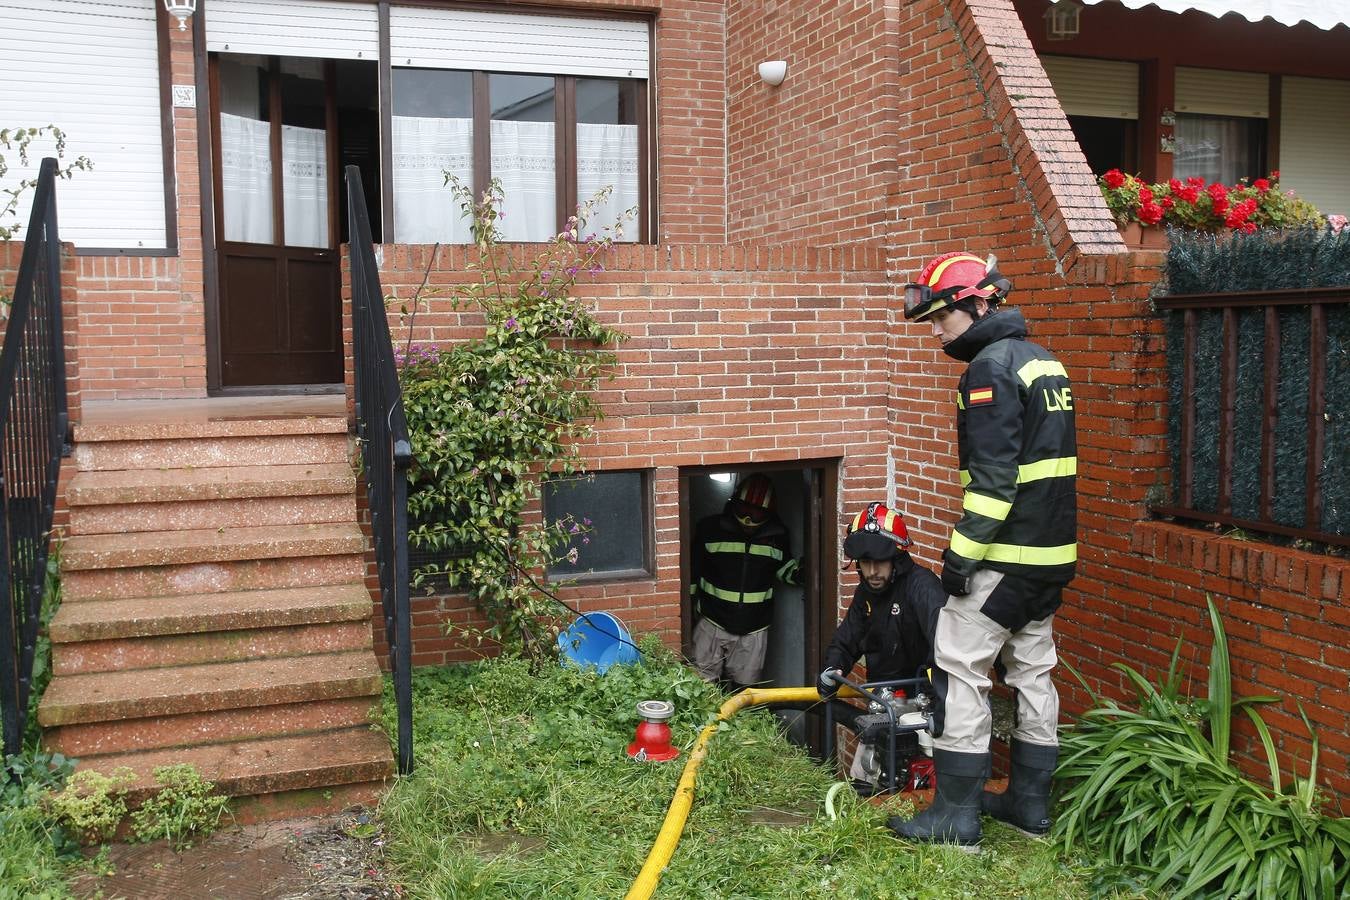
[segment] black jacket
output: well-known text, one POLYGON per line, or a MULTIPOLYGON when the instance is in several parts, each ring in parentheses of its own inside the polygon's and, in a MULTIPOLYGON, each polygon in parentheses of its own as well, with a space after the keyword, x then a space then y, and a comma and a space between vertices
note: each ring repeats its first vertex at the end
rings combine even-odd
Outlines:
POLYGON ((1066 370, 1047 350, 1027 340, 1026 322, 1020 312, 1012 308, 984 316, 944 349, 950 356, 970 362, 959 382, 957 422, 961 482, 964 488, 963 513, 953 532, 946 564, 966 576, 984 567, 1043 582, 1065 584, 1072 578, 1076 565, 1076 446, 1073 396, 1066 370))
POLYGON ((847 675, 862 656, 866 656, 868 681, 880 681, 914 677, 919 668, 931 662, 934 637, 939 612, 948 598, 939 579, 926 568, 914 564, 908 554, 902 554, 897 563, 898 575, 884 591, 874 592, 863 583, 859 584, 848 609, 825 652, 824 668, 836 668, 847 675))
POLYGON ((724 513, 701 519, 696 527, 691 556, 691 594, 696 598, 698 613, 731 634, 744 635, 766 628, 772 623, 774 582, 785 578, 795 566, 787 531, 781 520, 774 516, 748 536, 731 515, 724 513))

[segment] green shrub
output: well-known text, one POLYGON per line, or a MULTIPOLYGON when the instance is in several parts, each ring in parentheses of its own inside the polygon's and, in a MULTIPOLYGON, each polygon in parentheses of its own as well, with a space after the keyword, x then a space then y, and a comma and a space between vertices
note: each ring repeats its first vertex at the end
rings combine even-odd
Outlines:
POLYGON ((1174 897, 1343 897, 1350 875, 1350 820, 1324 815, 1316 787, 1318 743, 1314 732, 1307 776, 1284 786, 1270 732, 1254 706, 1271 698, 1233 698, 1226 636, 1217 610, 1211 599, 1208 612, 1213 633, 1207 697, 1195 702, 1182 694, 1178 664, 1180 641, 1167 672, 1156 686, 1127 664, 1114 664, 1139 690, 1138 708, 1127 708, 1094 696, 1095 706, 1062 734, 1058 780, 1063 792, 1053 832, 1058 842, 1100 856, 1106 865, 1140 875, 1150 889, 1169 892, 1174 897), (1254 782, 1239 771, 1230 758, 1231 717, 1240 708, 1251 720, 1263 744, 1269 766, 1270 787, 1254 782))
POLYGON ((109 839, 127 813, 126 791, 136 780, 132 770, 126 767, 118 767, 108 775, 92 769, 80 770, 69 777, 61 791, 48 795, 46 804, 56 821, 67 827, 82 839, 91 842, 109 839))
POLYGON ((160 789, 131 814, 132 836, 139 841, 166 840, 177 850, 188 849, 197 837, 209 834, 215 830, 228 808, 229 798, 214 793, 214 784, 203 779, 193 765, 179 764, 154 768, 154 775, 160 789))
POLYGON ((63 872, 71 863, 81 860, 78 843, 68 837, 65 829, 48 815, 44 801, 51 791, 59 791, 73 769, 74 762, 59 754, 47 754, 32 749, 6 759, 4 768, 0 772, 0 900, 67 896, 63 872))

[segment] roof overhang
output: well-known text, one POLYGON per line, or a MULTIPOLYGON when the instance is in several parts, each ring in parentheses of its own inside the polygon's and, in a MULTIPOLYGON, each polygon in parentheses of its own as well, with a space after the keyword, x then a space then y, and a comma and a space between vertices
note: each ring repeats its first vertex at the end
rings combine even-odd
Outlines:
POLYGON ((1320 29, 1329 30, 1337 26, 1350 26, 1350 4, 1325 0, 1082 0, 1087 6, 1105 2, 1118 2, 1129 9, 1139 9, 1150 5, 1167 12, 1180 13, 1193 10, 1219 17, 1229 13, 1235 13, 1254 23, 1268 17, 1288 27, 1305 21, 1320 29))

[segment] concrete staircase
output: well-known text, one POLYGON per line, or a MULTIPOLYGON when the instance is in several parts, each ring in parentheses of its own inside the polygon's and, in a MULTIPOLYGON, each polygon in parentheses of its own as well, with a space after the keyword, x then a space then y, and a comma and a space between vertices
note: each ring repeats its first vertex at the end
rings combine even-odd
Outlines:
POLYGON ((63 602, 51 625, 53 677, 38 711, 46 745, 102 772, 126 765, 139 775, 132 799, 148 791, 154 766, 188 762, 235 799, 236 817, 245 821, 314 813, 374 800, 394 768, 388 739, 369 728, 369 714, 381 691, 381 674, 372 646, 372 600, 365 587, 364 539, 357 520, 345 411, 338 398, 332 414, 271 417, 172 415, 172 409, 127 404, 87 419, 76 430, 76 474, 68 486, 69 534, 62 549, 63 602))

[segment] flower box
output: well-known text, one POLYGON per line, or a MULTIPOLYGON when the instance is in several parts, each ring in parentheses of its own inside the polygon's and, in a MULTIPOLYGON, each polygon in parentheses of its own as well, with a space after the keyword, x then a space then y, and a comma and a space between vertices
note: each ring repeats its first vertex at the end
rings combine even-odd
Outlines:
POLYGON ((1161 227, 1145 226, 1135 220, 1120 226, 1121 236, 1127 247, 1132 250, 1167 250, 1169 243, 1165 230, 1161 227))

